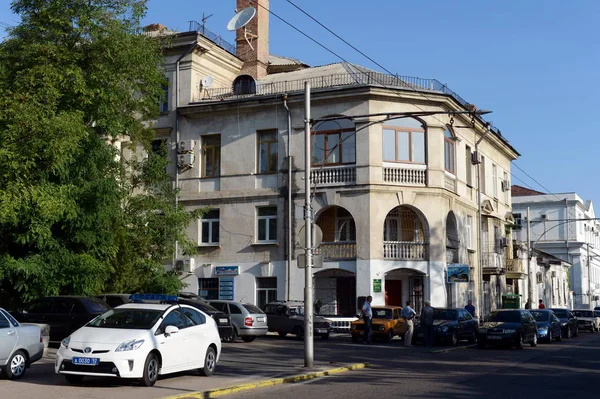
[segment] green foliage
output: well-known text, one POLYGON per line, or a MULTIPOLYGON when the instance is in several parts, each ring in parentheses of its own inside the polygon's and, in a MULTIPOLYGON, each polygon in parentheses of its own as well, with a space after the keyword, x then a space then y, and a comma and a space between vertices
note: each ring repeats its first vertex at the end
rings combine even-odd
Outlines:
POLYGON ((146 0, 14 0, 11 9, 21 16, 22 24, 10 30, 8 38, 0 44, 0 218, 0 296, 3 302, 16 303, 51 294, 76 294, 91 295, 106 291, 134 292, 139 291, 174 292, 182 285, 177 276, 164 271, 163 261, 172 259, 176 240, 185 248, 192 250, 184 232, 191 219, 199 215, 174 206, 176 194, 165 171, 166 159, 160 156, 140 157, 125 158, 118 144, 129 143, 129 149, 149 148, 155 132, 147 122, 158 116, 158 102, 165 79, 161 43, 141 33, 140 22, 146 10, 146 0))

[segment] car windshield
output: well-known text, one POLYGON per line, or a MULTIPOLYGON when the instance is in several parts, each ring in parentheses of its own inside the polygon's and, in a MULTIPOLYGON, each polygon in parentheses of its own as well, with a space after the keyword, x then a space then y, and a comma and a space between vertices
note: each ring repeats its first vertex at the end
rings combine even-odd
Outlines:
POLYGON ((434 319, 439 320, 456 320, 457 316, 457 311, 454 309, 437 309, 434 314, 434 319))
POLYGON ((391 309, 379 308, 372 308, 373 318, 386 319, 392 319, 392 311, 391 309))
POLYGON ((563 309, 552 309, 556 316, 560 318, 567 318, 568 316, 567 310, 563 309))
POLYGON ((88 312, 94 314, 100 314, 105 312, 111 308, 108 304, 99 299, 95 298, 82 298, 81 301, 85 307, 88 312))
POLYGON ((578 317, 585 317, 590 318, 594 317, 594 315, 592 311, 590 310, 577 310, 573 311, 573 314, 578 317))
POLYGON ((159 310, 141 309, 131 309, 115 308, 97 317, 85 326, 90 327, 124 329, 141 329, 146 330, 152 328, 156 323, 164 311, 159 310))
POLYGON ((541 311, 531 310, 530 312, 533 316, 536 321, 540 321, 543 322, 548 321, 549 317, 549 312, 545 312, 541 311))
POLYGON ((242 305, 249 313, 254 314, 263 314, 264 312, 259 308, 254 305, 250 304, 242 304, 242 305))
POLYGON ((304 308, 302 307, 290 307, 289 310, 289 315, 292 316, 304 315, 304 308))
POLYGON ((520 313, 521 312, 504 311, 500 312, 493 312, 488 315, 486 319, 487 322, 520 322, 521 318, 520 313))

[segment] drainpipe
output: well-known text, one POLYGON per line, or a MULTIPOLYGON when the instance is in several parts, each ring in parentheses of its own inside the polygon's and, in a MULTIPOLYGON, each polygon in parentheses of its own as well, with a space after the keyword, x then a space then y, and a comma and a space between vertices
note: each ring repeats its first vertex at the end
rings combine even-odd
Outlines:
POLYGON ((286 92, 283 97, 284 106, 287 112, 287 123, 288 141, 287 145, 288 171, 288 190, 287 195, 288 209, 287 220, 288 224, 287 255, 286 284, 286 299, 290 301, 291 277, 292 251, 293 251, 292 242, 292 212, 293 208, 292 197, 292 158, 291 153, 292 131, 291 132, 292 126, 291 112, 287 104, 288 97, 286 92))
POLYGON ((481 237, 482 231, 481 191, 480 161, 479 146, 480 142, 489 134, 490 128, 488 123, 485 131, 475 144, 475 151, 477 158, 477 213, 478 235, 479 272, 480 295, 479 302, 480 300, 479 308, 480 318, 482 318, 484 314, 484 302, 483 279, 483 245, 481 237))
MULTIPOLYGON (((180 56, 176 61, 175 91, 175 128, 176 132, 175 153, 174 172, 175 170, 175 208, 177 209, 179 201, 179 192, 178 194, 179 185, 178 152, 177 147, 180 140, 179 119, 178 111, 179 107, 180 71, 180 64, 181 60, 191 53, 195 49, 198 44, 198 39, 193 44, 189 46, 185 53, 180 56)), ((174 260, 178 255, 178 242, 176 239, 175 244, 174 260)))

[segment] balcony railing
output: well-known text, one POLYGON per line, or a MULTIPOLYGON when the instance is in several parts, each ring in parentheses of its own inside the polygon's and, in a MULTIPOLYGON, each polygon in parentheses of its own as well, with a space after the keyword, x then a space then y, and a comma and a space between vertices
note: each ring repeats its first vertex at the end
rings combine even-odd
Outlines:
POLYGON ((344 241, 342 242, 322 242, 318 248, 316 249, 315 254, 321 254, 325 260, 329 260, 350 259, 356 259, 356 241, 344 241))
POLYGON ((383 178, 384 182, 404 185, 417 186, 426 186, 426 167, 424 166, 421 168, 389 167, 383 167, 383 178))
POLYGON ((352 166, 328 167, 315 167, 311 171, 311 184, 320 186, 329 185, 351 185, 356 183, 356 168, 353 164, 352 166))
MULTIPOLYGON (((527 274, 525 260, 517 258, 518 259, 506 259, 506 270, 507 274, 517 275, 516 278, 523 278, 527 274)), ((513 279, 516 276, 512 276, 513 279)))
POLYGON ((428 256, 428 243, 414 242, 390 241, 384 241, 383 245, 384 259, 407 260, 427 260, 428 256))
POLYGON ((504 255, 504 253, 489 252, 491 253, 482 253, 482 266, 484 271, 488 270, 490 272, 501 272, 506 271, 506 265, 504 255))

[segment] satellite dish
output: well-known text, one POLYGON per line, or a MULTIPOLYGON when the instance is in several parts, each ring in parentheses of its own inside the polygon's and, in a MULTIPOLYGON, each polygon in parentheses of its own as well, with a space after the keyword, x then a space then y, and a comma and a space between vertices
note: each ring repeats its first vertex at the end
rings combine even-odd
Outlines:
POLYGON ((246 25, 255 17, 256 13, 256 9, 253 7, 248 7, 238 12, 234 17, 233 16, 227 25, 227 30, 234 31, 240 29, 246 25))
POLYGON ((212 76, 208 75, 201 79, 201 84, 203 88, 207 88, 211 86, 213 84, 213 80, 212 76))

